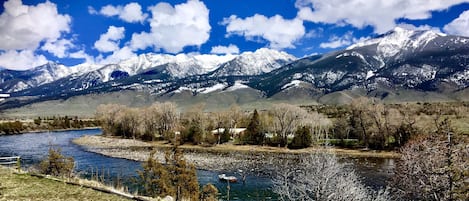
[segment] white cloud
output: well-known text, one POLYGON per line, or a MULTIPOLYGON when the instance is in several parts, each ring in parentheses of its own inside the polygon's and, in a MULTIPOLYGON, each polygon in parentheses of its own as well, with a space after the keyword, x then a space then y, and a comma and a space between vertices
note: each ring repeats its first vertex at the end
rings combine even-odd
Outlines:
POLYGON ((47 1, 34 6, 23 5, 21 0, 10 0, 3 3, 4 10, 0 17, 0 50, 35 50, 40 44, 40 42, 48 40, 54 41, 60 38, 62 34, 70 31, 70 27, 71 19, 69 15, 62 15, 58 13, 56 4, 47 1))
POLYGON ((396 20, 400 19, 419 20, 431 18, 431 12, 445 10, 452 6, 465 2, 469 2, 468 0, 408 0, 375 0, 371 1, 355 0, 350 0, 346 1, 340 0, 296 0, 296 7, 299 8, 298 17, 305 20, 317 23, 323 23, 343 25, 348 24, 358 28, 363 28, 371 25, 376 33, 383 33, 388 31, 396 26, 396 20))
POLYGON ((445 32, 454 35, 458 35, 465 36, 469 37, 469 9, 468 11, 464 11, 460 16, 448 24, 443 27, 445 28, 443 28, 445 32))
POLYGON ((409 30, 427 31, 432 31, 437 33, 441 33, 441 29, 437 27, 433 27, 429 25, 423 25, 417 26, 410 24, 405 23, 401 23, 396 26, 399 27, 409 30))
POLYGON ((93 7, 92 6, 88 6, 87 9, 88 9, 88 13, 92 15, 96 15, 99 14, 97 10, 93 7))
POLYGON ((136 33, 132 35, 132 39, 130 43, 133 50, 144 49, 151 47, 156 50, 163 49, 168 52, 173 53, 177 53, 182 51, 185 46, 199 46, 205 43, 209 39, 211 27, 209 23, 209 11, 203 2, 196 0, 188 0, 188 2, 173 6, 167 3, 159 3, 156 5, 149 8, 152 14, 152 17, 150 21, 151 30, 148 32, 136 33))
POLYGON ((354 37, 353 36, 353 32, 347 32, 347 33, 340 37, 339 37, 335 35, 331 36, 331 37, 328 42, 321 43, 320 46, 320 47, 325 49, 330 48, 328 49, 333 49, 337 48, 351 45, 355 43, 360 42, 370 38, 364 37, 358 39, 354 37))
MULTIPOLYGON (((99 13, 105 16, 111 17, 114 16, 118 16, 118 18, 126 22, 133 23, 140 22, 142 23, 148 16, 148 15, 142 12, 142 8, 141 5, 135 2, 132 2, 125 5, 126 6, 118 5, 119 6, 107 5, 103 7, 102 7, 99 13)), ((93 9, 88 8, 88 12, 91 14, 97 14, 93 7, 93 9)))
POLYGON ((52 41, 48 41, 40 48, 43 50, 47 51, 51 53, 55 56, 59 58, 64 58, 68 56, 68 51, 69 49, 74 47, 73 43, 69 40, 65 39, 59 39, 61 40, 52 41))
POLYGON ((122 10, 122 6, 119 7, 121 7, 120 9, 117 7, 111 5, 107 5, 103 7, 102 7, 99 13, 106 16, 110 17, 114 16, 119 15, 119 10, 122 10))
POLYGON ((229 36, 233 34, 243 36, 248 40, 262 39, 268 41, 270 47, 275 49, 294 48, 294 43, 303 37, 305 33, 305 28, 303 25, 303 21, 299 19, 288 20, 279 15, 268 18, 266 16, 255 14, 254 16, 243 19, 239 18, 235 15, 233 15, 223 20, 222 24, 227 26, 226 30, 229 36))
POLYGON ((19 51, 13 50, 9 50, 2 53, 0 53, 0 67, 3 67, 8 69, 17 70, 25 70, 41 65, 45 64, 49 61, 42 55, 37 55, 31 50, 25 50, 19 51))
POLYGON ((125 37, 124 33, 126 28, 122 27, 109 26, 108 31, 100 36, 99 40, 94 43, 94 46, 98 51, 103 52, 111 52, 115 51, 119 49, 119 44, 121 39, 125 37))
POLYGON ((83 50, 78 50, 80 51, 73 52, 69 54, 70 59, 71 58, 80 59, 85 59, 85 63, 92 64, 96 63, 95 62, 95 58, 93 56, 89 55, 83 50))
POLYGON ((239 49, 236 45, 231 44, 228 46, 216 46, 212 47, 211 52, 209 53, 214 54, 239 54, 240 50, 239 49))
POLYGON ((124 47, 115 51, 110 55, 103 59, 102 55, 95 59, 96 62, 100 64, 106 64, 117 63, 121 61, 132 57, 136 57, 137 56, 132 50, 132 49, 127 46, 124 46, 124 47))

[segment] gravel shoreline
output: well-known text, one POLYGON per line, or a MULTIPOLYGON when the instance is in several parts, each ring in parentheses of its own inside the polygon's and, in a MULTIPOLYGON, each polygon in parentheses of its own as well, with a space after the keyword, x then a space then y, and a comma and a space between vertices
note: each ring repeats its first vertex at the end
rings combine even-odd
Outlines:
MULTIPOLYGON (((226 145, 207 148, 198 146, 185 146, 179 146, 184 152, 184 156, 187 161, 194 164, 197 169, 216 171, 226 171, 231 172, 238 171, 249 172, 252 174, 270 175, 283 159, 298 159, 299 156, 315 152, 331 152, 331 150, 310 148, 302 150, 288 150, 276 148, 231 146, 226 145)), ((127 159, 137 161, 145 161, 152 150, 156 151, 155 156, 160 162, 164 162, 165 151, 171 148, 171 145, 154 142, 145 142, 137 140, 91 135, 93 136, 86 135, 73 140, 74 143, 82 146, 88 151, 111 157, 127 159)), ((385 153, 365 152, 363 153, 357 150, 350 150, 332 149, 332 153, 345 157, 370 157, 395 158, 399 155, 393 152, 385 153)))
MULTIPOLYGON (((266 171, 266 167, 273 166, 274 156, 269 156, 264 153, 254 153, 250 154, 230 152, 217 153, 213 152, 205 152, 198 150, 189 150, 183 148, 184 152, 184 156, 187 161, 194 164, 197 169, 216 171, 233 171, 254 172, 257 174, 269 174, 266 171), (258 167, 262 167, 262 170, 258 167)), ((164 162, 165 151, 170 147, 156 147, 151 143, 128 139, 111 138, 100 136, 89 136, 87 135, 73 140, 74 143, 82 146, 88 151, 111 157, 120 158, 137 161, 145 161, 148 157, 151 151, 154 149, 156 158, 161 162, 164 162)), ((287 157, 292 154, 283 154, 287 157)), ((279 157, 277 153, 274 157, 279 157)))

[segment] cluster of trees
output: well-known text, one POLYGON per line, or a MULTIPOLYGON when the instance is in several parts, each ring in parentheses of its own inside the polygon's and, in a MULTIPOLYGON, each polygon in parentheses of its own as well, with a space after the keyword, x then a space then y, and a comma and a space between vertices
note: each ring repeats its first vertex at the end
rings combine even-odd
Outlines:
POLYGON ((23 123, 22 123, 19 121, 15 121, 13 122, 8 122, 0 123, 0 135, 3 134, 9 135, 10 134, 14 134, 21 133, 24 129, 23 123))
POLYGON ((278 104, 270 110, 260 112, 256 110, 251 114, 242 112, 239 107, 234 106, 225 111, 207 113, 203 111, 203 105, 198 105, 181 114, 177 112, 176 107, 173 103, 154 103, 153 105, 143 108, 131 108, 126 106, 113 104, 98 106, 96 118, 102 123, 104 134, 144 140, 166 140, 181 143, 206 144, 210 145, 224 143, 232 139, 241 144, 266 145, 296 148, 301 148, 310 146, 312 142, 327 138, 328 130, 331 126, 331 121, 326 117, 316 112, 309 112, 299 107, 286 104, 278 104), (230 132, 230 128, 237 128, 246 126, 246 130, 243 134, 235 136, 230 132), (211 131, 219 128, 223 128, 221 133, 212 133, 211 131), (175 136, 176 131, 179 135, 175 136))
POLYGON ((165 164, 161 163, 155 159, 155 152, 151 152, 149 158, 142 164, 143 170, 138 171, 138 182, 143 188, 143 193, 148 196, 157 197, 172 196, 175 200, 208 201, 217 201, 218 189, 211 184, 206 184, 200 192, 195 169, 194 165, 185 161, 182 151, 174 147, 172 150, 168 150, 165 155, 165 164))
POLYGON ((356 100, 349 105, 337 106, 316 106, 302 107, 286 104, 273 105, 271 109, 260 111, 246 112, 235 106, 223 111, 211 112, 204 112, 204 105, 198 105, 189 109, 183 113, 179 113, 173 103, 156 103, 148 107, 140 108, 131 108, 126 106, 113 104, 99 106, 96 117, 101 123, 105 134, 145 140, 167 140, 177 144, 184 143, 189 143, 205 145, 221 144, 232 140, 236 144, 264 145, 294 148, 304 148, 314 144, 330 144, 345 147, 362 147, 380 150, 400 148, 410 139, 420 133, 425 133, 434 120, 443 115, 452 115, 456 117, 469 112, 466 105, 447 105, 438 112, 436 107, 431 104, 412 104, 395 105, 376 102, 371 99, 362 98, 356 100), (230 128, 246 128, 243 134, 237 135, 230 133, 230 128), (221 133, 214 133, 210 131, 220 128, 221 133))
POLYGON ((368 148, 381 150, 384 149, 393 149, 403 145, 413 136, 419 132, 416 122, 416 115, 409 110, 404 105, 401 109, 397 109, 391 106, 373 102, 369 99, 363 99, 356 99, 350 106, 349 112, 336 119, 332 132, 335 139, 339 139, 338 145, 347 146, 345 139, 358 139, 359 145, 368 148))
POLYGON ((99 125, 98 121, 87 119, 88 120, 80 119, 77 116, 73 117, 66 116, 60 117, 53 116, 51 117, 38 117, 33 120, 34 124, 29 126, 33 129, 50 129, 48 130, 55 129, 67 129, 74 128, 95 127, 99 125))
POLYGON ((16 134, 24 132, 42 130, 68 129, 82 128, 89 127, 96 127, 100 125, 98 121, 91 119, 80 119, 76 116, 72 118, 67 116, 61 117, 52 116, 53 117, 39 117, 35 118, 32 122, 24 121, 26 122, 16 121, 7 121, 0 124, 0 134, 16 134))

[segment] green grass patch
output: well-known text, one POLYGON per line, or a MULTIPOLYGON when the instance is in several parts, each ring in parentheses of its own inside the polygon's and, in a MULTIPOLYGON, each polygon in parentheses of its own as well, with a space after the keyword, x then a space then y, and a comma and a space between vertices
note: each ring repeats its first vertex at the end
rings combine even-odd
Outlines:
POLYGON ((14 170, 2 167, 0 167, 0 200, 6 200, 10 201, 21 200, 70 200, 90 200, 97 201, 114 200, 118 201, 123 200, 129 200, 119 196, 105 193, 93 190, 89 188, 78 186, 70 185, 60 182, 42 178, 38 178, 27 174, 15 174, 14 170))

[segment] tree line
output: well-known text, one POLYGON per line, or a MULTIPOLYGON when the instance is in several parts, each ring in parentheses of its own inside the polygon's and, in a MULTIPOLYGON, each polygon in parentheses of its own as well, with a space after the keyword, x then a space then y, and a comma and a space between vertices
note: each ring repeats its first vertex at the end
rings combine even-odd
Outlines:
POLYGON ((310 146, 313 141, 324 140, 327 136, 328 131, 331 126, 331 121, 325 116, 316 112, 309 112, 297 106, 286 104, 278 104, 270 110, 247 112, 243 111, 235 105, 224 111, 205 113, 203 105, 198 105, 182 113, 178 112, 174 103, 155 103, 148 107, 138 108, 132 108, 122 105, 113 104, 101 105, 97 108, 96 117, 101 123, 104 134, 144 140, 167 140, 179 144, 190 143, 204 145, 211 145, 225 143, 231 141, 236 144, 266 145, 296 148, 302 148, 310 146), (239 134, 232 131, 233 128, 246 128, 239 134), (221 132, 212 132, 217 129, 221 132))
POLYGON ((180 144, 189 143, 203 145, 211 145, 232 142, 236 144, 265 145, 278 147, 303 148, 313 145, 329 144, 342 147, 359 148, 367 148, 379 150, 392 150, 401 147, 414 136, 424 133, 433 125, 435 120, 443 116, 451 116, 455 118, 462 118, 467 112, 467 105, 461 105, 443 108, 438 112, 431 104, 399 105, 385 104, 373 101, 372 99, 360 98, 345 106, 319 106, 302 107, 286 104, 277 104, 266 110, 243 111, 237 106, 233 106, 229 109, 215 112, 204 112, 204 105, 197 105, 182 113, 178 111, 175 103, 155 103, 151 106, 140 108, 135 108, 114 104, 102 105, 98 107, 96 117, 101 123, 104 134, 144 140, 165 140, 180 144), (232 128, 246 128, 240 133, 233 132, 232 128), (220 132, 213 132, 216 128, 220 132))
POLYGON ((81 119, 77 117, 62 116, 53 116, 49 117, 39 117, 35 118, 32 122, 27 122, 29 121, 24 122, 16 120, 17 121, 6 121, 0 124, 0 135, 3 134, 9 135, 10 134, 16 134, 30 131, 45 130, 68 129, 78 129, 88 127, 96 127, 100 125, 98 121, 91 119, 81 119))

